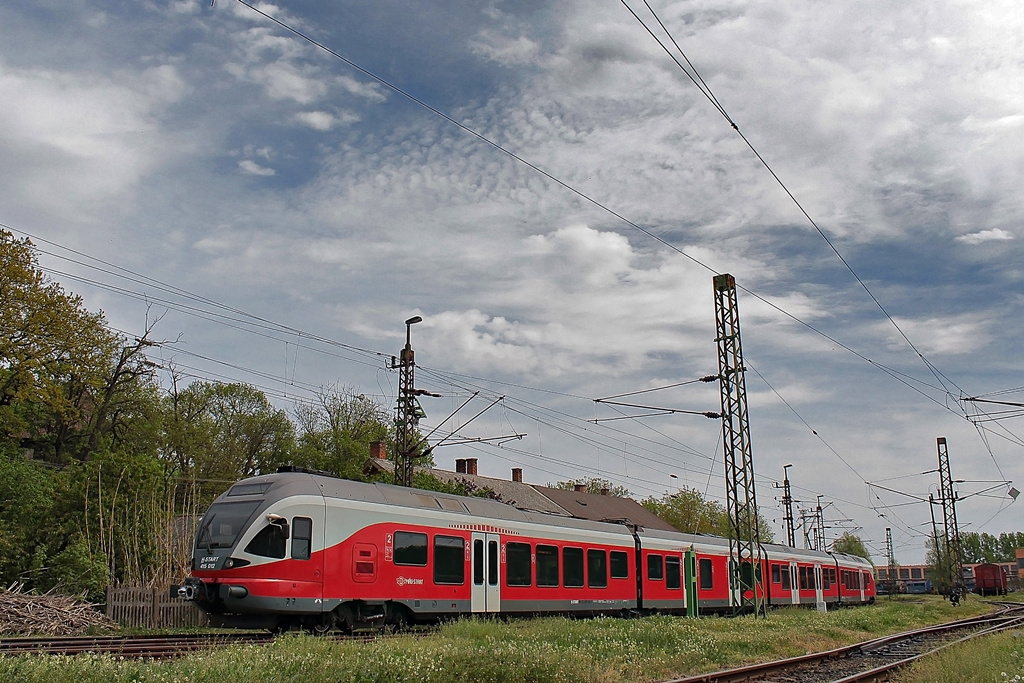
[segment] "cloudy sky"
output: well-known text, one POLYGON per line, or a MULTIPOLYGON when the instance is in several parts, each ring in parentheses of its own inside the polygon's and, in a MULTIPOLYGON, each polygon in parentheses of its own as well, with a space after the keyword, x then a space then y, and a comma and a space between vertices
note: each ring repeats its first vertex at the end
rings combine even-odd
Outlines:
POLYGON ((311 398, 320 387, 346 386, 393 407, 398 377, 385 366, 404 344, 406 318, 424 317, 412 330, 419 386, 444 396, 423 399, 429 430, 470 399, 437 433, 479 440, 525 433, 521 439, 438 447, 437 465, 452 469, 454 458, 477 457, 482 474, 506 478, 515 466, 534 484, 598 476, 627 487, 638 499, 690 487, 724 501, 720 422, 686 412, 636 419, 637 409, 599 404, 592 399, 676 385, 618 400, 686 411, 718 411, 718 385, 691 381, 717 372, 712 274, 732 273, 737 279, 758 500, 783 539, 777 483, 788 463, 799 508, 823 504, 830 535, 855 529, 884 562, 885 527, 891 527, 899 561, 920 561, 931 522, 926 497, 938 489, 936 437, 947 436, 962 531, 997 533, 1024 529, 1024 518, 1002 482, 1024 480, 1022 422, 1012 407, 961 398, 1024 401, 1024 199, 1024 8, 1010 0, 935 0, 760 3, 738 0, 650 1, 588 0, 311 2, 286 0, 252 9, 237 1, 38 0, 0 5, 0 224, 36 240, 46 270, 129 335, 155 321, 158 360, 185 378, 253 382, 284 409, 311 398), (630 7, 667 46, 678 43, 739 133, 633 15, 630 7))

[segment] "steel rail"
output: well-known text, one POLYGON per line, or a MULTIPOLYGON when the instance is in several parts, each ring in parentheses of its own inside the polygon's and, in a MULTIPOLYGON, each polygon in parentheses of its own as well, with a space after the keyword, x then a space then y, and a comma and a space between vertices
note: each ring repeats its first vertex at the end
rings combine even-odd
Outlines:
POLYGON ((852 683, 871 680, 882 680, 887 673, 946 646, 982 635, 1017 626, 1024 622, 1024 616, 1015 616, 1009 613, 1024 611, 1024 606, 1018 604, 1013 607, 1006 605, 999 613, 974 617, 897 634, 890 635, 826 651, 719 671, 672 679, 663 683, 730 683, 768 679, 773 675, 785 673, 787 681, 832 681, 836 683, 852 683), (911 643, 943 639, 938 647, 904 656, 892 652, 911 643), (855 660, 860 657, 867 659, 894 657, 892 661, 851 674, 850 669, 864 667, 855 660), (979 629, 974 633, 953 642, 942 638, 953 632, 966 629, 979 629), (827 668, 834 668, 842 677, 828 676, 827 668), (800 676, 799 671, 806 671, 806 677, 800 676))

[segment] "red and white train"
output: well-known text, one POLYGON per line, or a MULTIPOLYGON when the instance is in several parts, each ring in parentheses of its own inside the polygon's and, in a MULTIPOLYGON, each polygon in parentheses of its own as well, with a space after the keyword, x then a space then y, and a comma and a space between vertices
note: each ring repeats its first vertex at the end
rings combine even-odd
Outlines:
MULTIPOLYGON (((201 521, 195 542, 191 577, 176 591, 179 597, 193 601, 224 625, 271 628, 348 629, 430 621, 470 614, 530 614, 621 615, 654 612, 689 614, 730 611, 740 603, 726 538, 642 529, 624 523, 598 522, 525 511, 492 500, 341 479, 300 471, 282 471, 238 482, 216 500, 201 521)), ((862 558, 765 544, 762 548, 765 600, 771 605, 848 605, 874 602, 875 588, 870 564, 862 558)))

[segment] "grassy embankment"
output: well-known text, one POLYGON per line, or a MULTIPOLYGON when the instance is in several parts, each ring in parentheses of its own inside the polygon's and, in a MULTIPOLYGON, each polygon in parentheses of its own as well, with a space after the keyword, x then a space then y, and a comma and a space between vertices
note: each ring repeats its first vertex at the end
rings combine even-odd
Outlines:
POLYGON ((977 639, 949 647, 933 656, 920 661, 894 679, 895 683, 1017 683, 1024 681, 1024 631, 1016 631, 977 639))
MULTIPOLYGON (((369 644, 339 643, 307 636, 285 637, 268 646, 238 646, 189 656, 169 662, 139 662, 110 656, 0 658, 0 680, 80 683, 145 681, 222 683, 226 681, 320 683, 350 682, 369 683, 434 683, 515 681, 612 683, 660 680, 763 660, 797 655, 983 612, 990 607, 978 599, 970 599, 956 609, 940 598, 882 600, 874 607, 837 610, 824 614, 800 608, 774 611, 767 620, 748 617, 691 619, 664 616, 627 620, 610 619, 574 620, 555 618, 510 621, 465 620, 446 625, 435 636, 385 638, 369 644)), ((1014 670, 999 669, 991 680, 1000 681, 999 672, 1007 671, 1010 679, 1022 671, 1019 659, 1014 670)))

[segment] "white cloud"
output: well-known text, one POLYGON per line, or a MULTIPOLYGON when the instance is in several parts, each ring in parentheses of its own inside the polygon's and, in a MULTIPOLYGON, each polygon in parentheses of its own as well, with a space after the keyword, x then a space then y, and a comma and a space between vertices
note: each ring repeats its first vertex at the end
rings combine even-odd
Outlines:
MULTIPOLYGON (((976 314, 964 315, 937 316, 919 319, 895 318, 897 325, 913 342, 918 351, 927 356, 975 354, 983 350, 989 343, 991 336, 988 329, 988 323, 976 314)), ((889 322, 876 324, 876 329, 879 335, 887 335, 892 349, 906 349, 906 342, 889 322)))
POLYGON ((296 113, 295 117, 296 121, 303 125, 318 131, 327 132, 340 125, 350 125, 360 120, 358 116, 350 112, 343 112, 337 115, 322 111, 308 111, 296 113))
POLYGON ((335 78, 335 82, 339 84, 344 90, 351 94, 371 102, 377 103, 385 101, 387 98, 383 91, 383 87, 376 83, 360 81, 348 75, 340 75, 335 78))
POLYGON ((292 64, 277 62, 263 67, 254 69, 249 72, 251 78, 264 86, 266 92, 269 97, 280 100, 289 99, 301 104, 308 104, 321 98, 326 92, 326 87, 318 77, 302 74, 300 69, 292 64))
POLYGON ((273 176, 277 173, 274 169, 262 166, 250 159, 246 159, 238 162, 238 166, 240 170, 247 174, 261 176, 273 176))
POLYGON ((9 204, 32 201, 58 212, 73 213, 84 218, 83 204, 97 204, 113 198, 127 199, 122 195, 157 165, 176 156, 162 127, 163 106, 178 101, 187 90, 174 65, 163 65, 136 72, 125 71, 108 74, 85 74, 47 69, 16 69, 0 62, 0 142, 0 150, 6 162, 0 173, 9 204))
POLYGON ((536 57, 539 51, 539 47, 535 42, 524 36, 506 37, 489 30, 483 30, 476 40, 469 41, 469 46, 473 52, 504 66, 526 64, 536 57))
POLYGON ((955 239, 966 244, 975 245, 985 242, 992 241, 1003 241, 1015 239, 1012 234, 1004 230, 997 228, 956 236, 955 239))

